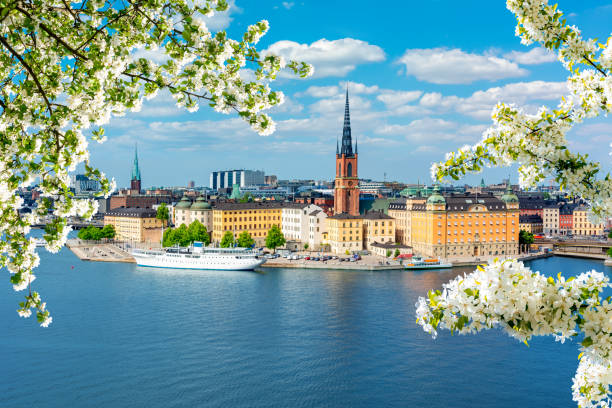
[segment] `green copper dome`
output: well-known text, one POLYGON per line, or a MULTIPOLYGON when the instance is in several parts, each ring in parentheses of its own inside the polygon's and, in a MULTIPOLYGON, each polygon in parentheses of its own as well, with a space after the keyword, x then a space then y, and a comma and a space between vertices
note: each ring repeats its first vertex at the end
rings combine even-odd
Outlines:
POLYGON ((176 206, 177 209, 187 209, 191 207, 191 201, 185 196, 183 196, 179 203, 176 206))
POLYGON ((209 210, 212 208, 210 204, 208 202, 207 203, 203 197, 198 197, 195 202, 191 205, 191 210, 209 210))
POLYGON ((510 184, 508 184, 508 186, 506 190, 506 193, 501 197, 502 201, 506 202, 507 203, 517 203, 519 202, 518 198, 513 192, 510 184))
POLYGON ((440 194, 440 190, 438 185, 436 185, 433 190, 433 192, 431 196, 427 199, 427 204, 445 204, 446 202, 444 197, 440 194))

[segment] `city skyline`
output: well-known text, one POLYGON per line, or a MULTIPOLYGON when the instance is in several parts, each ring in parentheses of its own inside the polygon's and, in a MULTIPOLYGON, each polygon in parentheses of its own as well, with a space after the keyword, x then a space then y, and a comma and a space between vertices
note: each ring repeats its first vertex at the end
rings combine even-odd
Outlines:
MULTIPOLYGON (((488 113, 498 100, 520 103, 533 109, 543 104, 554 107, 564 91, 567 73, 555 59, 540 48, 522 46, 514 33, 514 16, 501 4, 459 5, 444 1, 407 6, 404 13, 389 13, 388 9, 365 11, 366 4, 357 2, 349 11, 339 5, 328 5, 323 13, 314 5, 295 2, 260 2, 256 8, 237 0, 229 12, 215 17, 208 24, 212 30, 225 28, 235 37, 249 24, 263 18, 269 19, 271 28, 259 45, 260 49, 306 60, 315 65, 315 76, 306 80, 279 78, 271 86, 286 93, 286 103, 270 112, 278 124, 276 133, 267 137, 258 136, 237 118, 216 113, 204 106, 194 115, 175 108, 171 98, 164 94, 144 104, 142 111, 114 119, 106 129, 109 141, 102 145, 91 143, 91 161, 126 187, 129 183, 130 169, 124 165, 132 159, 134 142, 139 144, 143 187, 166 185, 186 185, 190 179, 200 186, 207 185, 210 171, 237 168, 260 170, 283 179, 332 180, 334 172, 333 154, 336 140, 342 133, 343 93, 349 81, 354 136, 361 146, 360 177, 377 180, 384 179, 412 183, 430 183, 429 170, 431 161, 443 159, 446 152, 476 141, 489 124, 488 113), (449 8, 449 12, 434 18, 439 7, 449 8), (407 18, 408 12, 420 18, 407 18), (440 22, 430 27, 431 20, 440 22)), ((588 152, 609 171, 608 140, 612 126, 599 119, 575 128, 569 144, 588 152)), ((586 29, 585 36, 596 37, 606 34, 605 24, 612 16, 612 7, 592 4, 587 6, 563 0, 558 6, 568 13, 568 21, 586 29)), ((510 176, 517 182, 516 168, 501 168, 466 177, 458 182, 475 184, 483 177, 492 183, 510 176)))

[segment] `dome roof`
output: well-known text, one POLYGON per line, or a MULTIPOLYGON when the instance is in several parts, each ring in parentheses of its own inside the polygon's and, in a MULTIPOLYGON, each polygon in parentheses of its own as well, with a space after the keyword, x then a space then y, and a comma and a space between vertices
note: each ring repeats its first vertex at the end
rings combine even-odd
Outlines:
POLYGON ((514 194, 510 185, 509 183, 505 194, 501 196, 501 200, 507 203, 518 203, 519 201, 518 197, 514 194))
POLYGON ((191 207, 191 201, 185 196, 184 195, 178 204, 177 204, 175 208, 180 209, 187 209, 191 207))
POLYGON ((210 204, 202 197, 198 197, 195 202, 191 205, 191 210, 209 210, 212 208, 210 204))
POLYGON ((427 199, 427 204, 445 204, 446 202, 445 198, 440 194, 440 191, 438 186, 436 185, 433 190, 433 192, 431 196, 427 199))

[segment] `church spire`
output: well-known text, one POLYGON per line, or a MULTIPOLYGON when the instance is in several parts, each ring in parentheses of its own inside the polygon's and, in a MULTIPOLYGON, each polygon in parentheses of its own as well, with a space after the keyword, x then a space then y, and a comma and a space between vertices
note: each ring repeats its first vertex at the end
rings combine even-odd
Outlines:
POLYGON ((133 163, 132 176, 131 180, 136 180, 140 181, 141 179, 138 161, 137 146, 136 144, 135 147, 135 154, 133 163))
POLYGON ((350 119, 349 104, 348 85, 347 83, 346 95, 345 110, 344 121, 342 142, 341 153, 347 156, 352 156, 353 154, 351 134, 350 119))
POLYGON ((338 136, 337 138, 336 153, 336 155, 339 155, 339 147, 338 136))

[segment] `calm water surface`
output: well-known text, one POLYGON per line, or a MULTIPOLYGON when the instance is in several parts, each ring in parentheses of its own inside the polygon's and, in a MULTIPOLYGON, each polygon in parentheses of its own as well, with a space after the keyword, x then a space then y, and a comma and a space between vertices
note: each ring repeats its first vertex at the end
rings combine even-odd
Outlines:
MULTIPOLYGON (((45 297, 55 320, 50 328, 42 329, 31 320, 20 319, 14 311, 21 295, 13 292, 5 275, 0 303, 0 407, 463 407, 572 407, 570 382, 577 364, 577 342, 555 343, 552 338, 534 339, 529 348, 496 330, 476 336, 454 336, 444 331, 435 342, 415 324, 415 304, 417 297, 468 269, 437 272, 383 272, 296 270, 266 270, 260 273, 248 272, 180 271, 139 267, 129 264, 83 263, 65 248, 58 256, 41 251, 42 263, 35 286, 45 297)), ((553 258, 531 262, 533 268, 549 274, 574 274, 589 269, 612 272, 601 262, 562 258, 553 258)))

